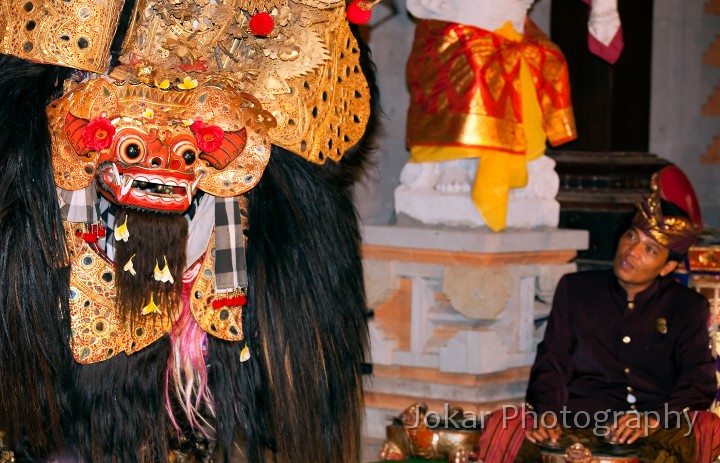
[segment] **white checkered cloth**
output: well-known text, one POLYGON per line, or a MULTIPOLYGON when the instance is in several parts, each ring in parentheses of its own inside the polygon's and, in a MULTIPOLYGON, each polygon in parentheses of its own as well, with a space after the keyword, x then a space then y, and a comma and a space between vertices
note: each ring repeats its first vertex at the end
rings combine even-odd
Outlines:
MULTIPOLYGON (((185 217, 189 221, 188 237, 187 267, 191 266, 206 250, 213 226, 215 230, 216 245, 215 250, 215 288, 219 293, 247 287, 248 281, 245 257, 242 222, 238 198, 221 198, 206 194, 196 195, 185 217)), ((73 191, 57 189, 62 218, 67 221, 95 224, 101 219, 107 228, 106 237, 98 240, 98 245, 112 261, 115 251, 114 226, 117 207, 98 194, 94 184, 84 189, 73 191)))

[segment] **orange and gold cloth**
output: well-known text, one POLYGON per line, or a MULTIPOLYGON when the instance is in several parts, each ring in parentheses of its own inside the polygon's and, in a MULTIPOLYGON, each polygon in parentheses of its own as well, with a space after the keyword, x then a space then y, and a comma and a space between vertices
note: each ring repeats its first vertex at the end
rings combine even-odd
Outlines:
POLYGON ((407 77, 411 98, 408 116, 407 143, 411 151, 410 162, 435 162, 467 158, 481 158, 471 197, 491 229, 498 231, 505 228, 508 189, 527 185, 526 162, 542 156, 547 138, 554 147, 577 138, 571 103, 567 64, 560 50, 535 24, 528 20, 524 34, 519 34, 508 24, 494 32, 470 26, 433 20, 422 20, 417 23, 413 48, 407 66, 407 77))

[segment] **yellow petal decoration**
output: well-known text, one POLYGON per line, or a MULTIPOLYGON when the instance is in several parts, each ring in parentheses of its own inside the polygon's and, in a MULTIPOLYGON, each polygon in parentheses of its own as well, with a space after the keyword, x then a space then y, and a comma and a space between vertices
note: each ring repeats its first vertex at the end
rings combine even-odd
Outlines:
POLYGON ((162 312, 159 307, 155 304, 153 295, 151 293, 151 300, 149 304, 142 308, 142 315, 148 315, 153 313, 162 314, 162 312))
POLYGON ((156 265, 154 268, 154 279, 157 281, 161 281, 162 279, 162 272, 159 267, 157 260, 156 261, 156 265))
POLYGON ((192 79, 188 76, 186 76, 183 81, 182 83, 178 84, 178 88, 185 90, 190 90, 198 86, 198 81, 194 79, 192 79))
POLYGON ((182 122, 183 126, 187 127, 191 126, 194 122, 194 120, 190 119, 183 119, 182 122))
POLYGON ((156 265, 154 269, 154 278, 156 281, 167 282, 174 284, 174 278, 173 278, 168 265, 166 256, 164 256, 164 262, 165 264, 163 269, 160 269, 157 260, 156 265))
POLYGON ((240 361, 243 362, 244 362, 250 359, 250 354, 249 349, 247 343, 244 348, 242 350, 240 354, 240 361))
POLYGON ((169 88, 170 84, 169 80, 166 79, 161 82, 158 83, 156 79, 155 82, 155 86, 161 89, 165 90, 169 88))
POLYGON ((116 241, 122 241, 127 242, 130 236, 129 231, 127 225, 128 217, 126 216, 123 224, 116 228, 114 232, 114 236, 116 241))
POLYGON ((150 107, 143 112, 142 116, 147 119, 152 119, 154 116, 154 112, 150 107))
POLYGON ((174 278, 173 278, 168 265, 166 257, 165 258, 165 266, 162 270, 162 277, 161 281, 164 282, 168 282, 172 284, 174 284, 174 278))
POLYGON ((132 260, 135 256, 135 254, 133 254, 125 265, 124 264, 123 270, 131 273, 131 275, 135 276, 136 272, 134 268, 132 260))

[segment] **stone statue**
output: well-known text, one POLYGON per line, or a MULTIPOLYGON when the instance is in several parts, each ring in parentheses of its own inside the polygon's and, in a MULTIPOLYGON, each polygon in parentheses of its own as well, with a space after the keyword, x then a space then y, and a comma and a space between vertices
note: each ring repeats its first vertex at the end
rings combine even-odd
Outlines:
POLYGON ((509 227, 558 226, 559 204, 554 200, 559 184, 553 161, 543 156, 547 139, 554 145, 572 140, 576 136, 569 91, 567 68, 562 52, 526 17, 532 0, 510 0, 499 2, 492 0, 408 0, 408 10, 419 19, 407 68, 407 79, 411 96, 407 132, 410 160, 401 173, 401 184, 395 191, 396 209, 400 221, 407 217, 428 224, 458 225, 479 227, 485 225, 496 231, 509 227))

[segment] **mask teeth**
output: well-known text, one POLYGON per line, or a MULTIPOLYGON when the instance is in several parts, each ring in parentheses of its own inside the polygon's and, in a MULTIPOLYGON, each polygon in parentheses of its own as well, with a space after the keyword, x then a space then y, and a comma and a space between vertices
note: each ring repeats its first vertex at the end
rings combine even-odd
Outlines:
POLYGON ((129 176, 125 176, 124 182, 120 184, 122 184, 121 191, 120 200, 124 200, 125 198, 128 194, 130 190, 132 183, 132 178, 129 176))
POLYGON ((193 188, 190 187, 189 184, 185 183, 184 186, 185 187, 188 204, 191 204, 193 196, 194 186, 196 186, 196 182, 199 180, 196 180, 193 184, 193 188))
POLYGON ((123 184, 122 180, 123 176, 120 174, 116 164, 112 162, 112 170, 115 177, 115 180, 116 184, 121 185, 123 184))
POLYGON ((204 176, 204 174, 201 174, 200 176, 193 181, 192 185, 189 190, 188 193, 189 194, 196 190, 196 188, 199 182, 204 176))

